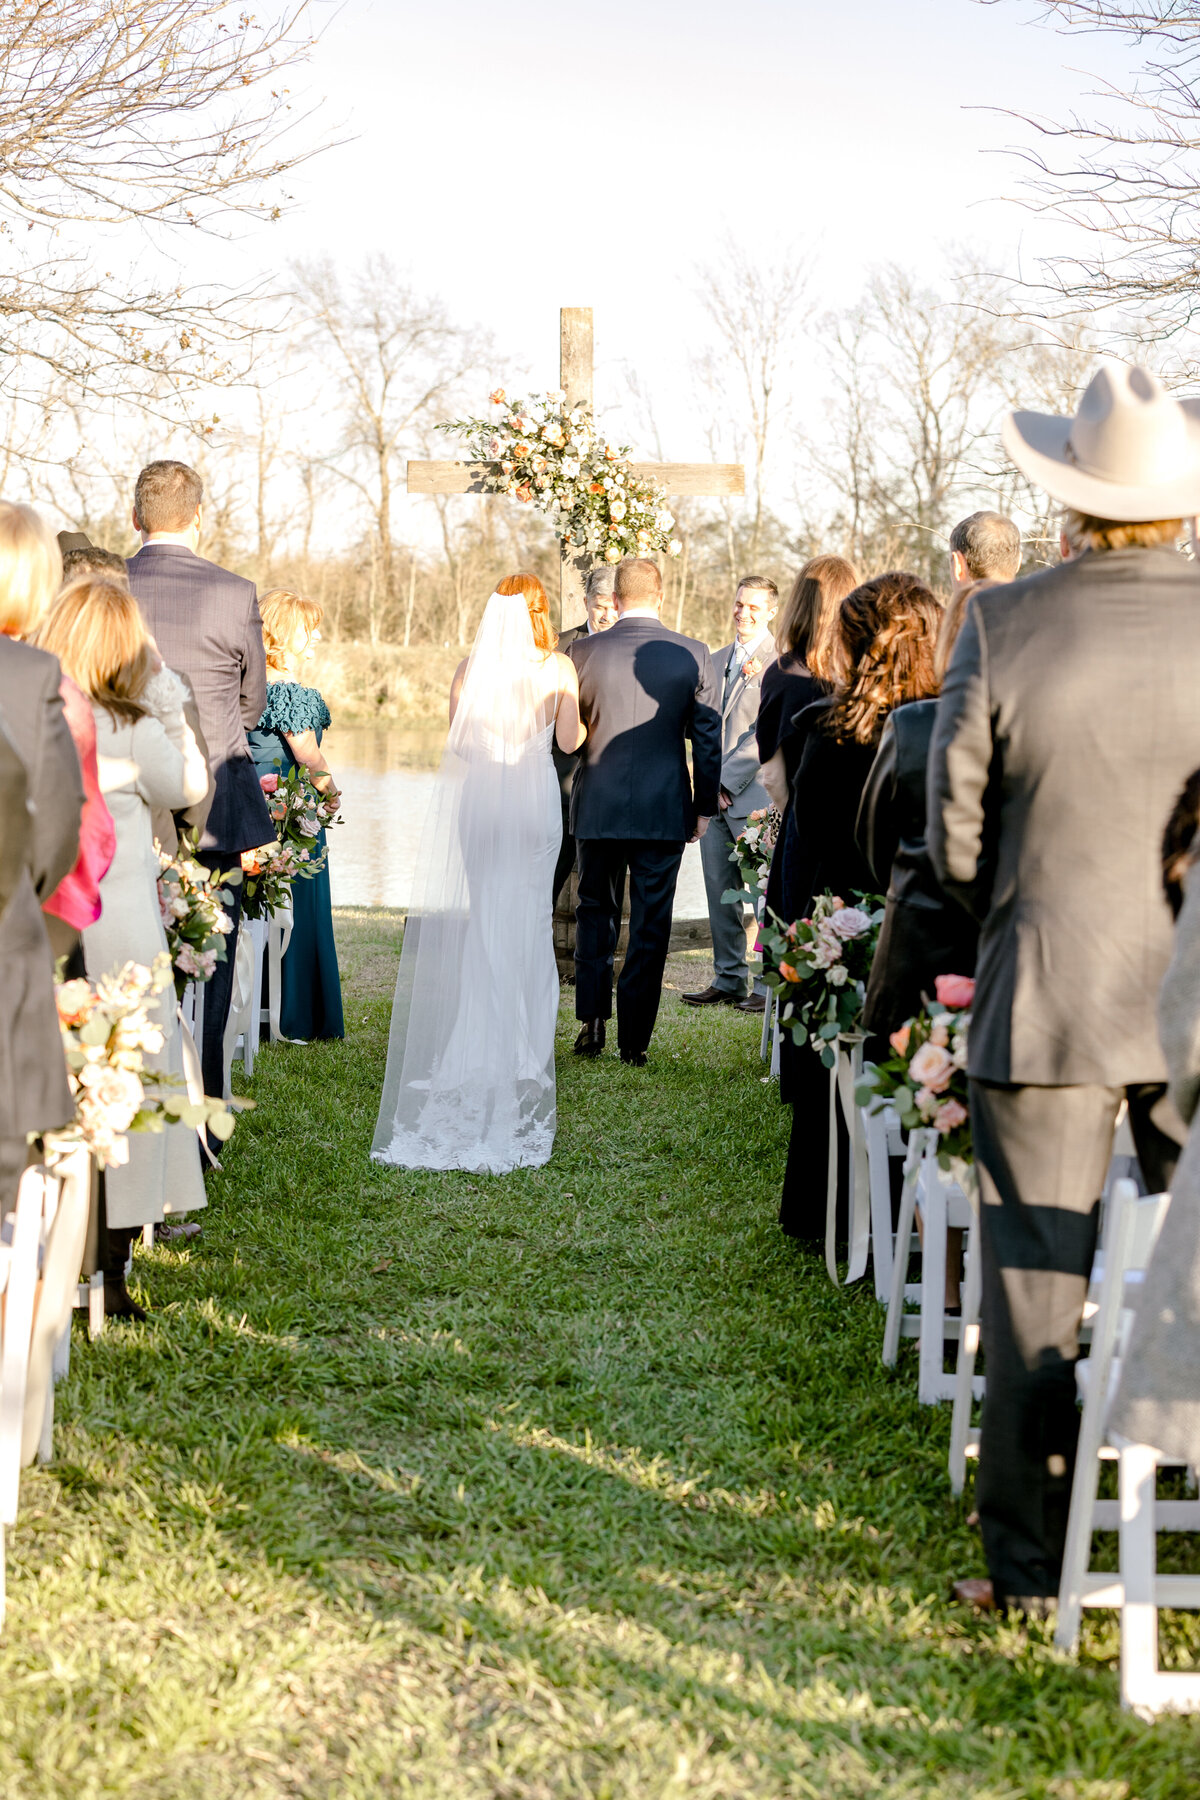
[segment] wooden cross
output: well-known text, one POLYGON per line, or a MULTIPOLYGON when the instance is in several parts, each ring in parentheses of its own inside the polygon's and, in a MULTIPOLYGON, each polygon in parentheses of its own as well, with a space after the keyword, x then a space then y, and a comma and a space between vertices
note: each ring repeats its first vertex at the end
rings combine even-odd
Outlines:
MULTIPOLYGON (((688 463, 648 463, 631 465, 638 476, 656 481, 666 494, 691 497, 740 496, 745 492, 744 468, 741 464, 688 463)), ((563 308, 560 314, 560 386, 569 405, 593 405, 593 317, 591 308, 563 308)), ((407 466, 407 491, 412 494, 450 495, 488 492, 482 479, 487 465, 450 461, 410 461, 407 466)), ((561 546, 559 612, 559 630, 581 623, 585 616, 583 594, 592 559, 588 553, 565 542, 561 546)))

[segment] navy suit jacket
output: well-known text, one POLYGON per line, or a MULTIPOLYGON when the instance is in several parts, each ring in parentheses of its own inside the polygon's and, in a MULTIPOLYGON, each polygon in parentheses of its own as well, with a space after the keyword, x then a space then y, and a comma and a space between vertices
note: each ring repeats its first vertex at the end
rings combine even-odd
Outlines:
POLYGON ((669 630, 652 614, 630 614, 603 633, 575 640, 570 652, 578 670, 581 717, 588 730, 572 789, 570 823, 576 839, 687 841, 694 833, 697 816, 715 816, 719 810, 721 732, 718 687, 708 647, 669 630), (692 776, 688 775, 686 741, 692 744, 692 776))
POLYGON ((245 732, 257 726, 266 702, 266 671, 261 622, 254 583, 211 563, 182 545, 151 542, 127 562, 130 585, 166 665, 188 680, 194 695, 216 789, 200 847, 229 856, 273 840, 275 833, 248 746, 245 732))

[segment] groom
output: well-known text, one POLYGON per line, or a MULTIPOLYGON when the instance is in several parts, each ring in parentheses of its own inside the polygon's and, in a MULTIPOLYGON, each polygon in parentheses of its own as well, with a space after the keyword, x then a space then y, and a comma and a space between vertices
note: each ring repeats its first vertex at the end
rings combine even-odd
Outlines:
POLYGON ((576 1014, 581 1023, 575 1053, 594 1058, 603 1051, 612 1004, 613 962, 620 928, 626 872, 630 882, 630 929, 628 950, 617 990, 618 1044, 622 1062, 643 1067, 659 1006, 676 883, 685 843, 701 838, 719 806, 721 731, 717 683, 707 646, 666 629, 661 623, 662 585, 658 567, 649 560, 630 557, 618 564, 614 587, 617 622, 609 631, 575 643, 571 649, 578 671, 581 718, 587 730, 572 791, 570 823, 578 848, 578 906, 576 918, 576 1014), (692 744, 692 777, 690 781, 684 741, 692 744))

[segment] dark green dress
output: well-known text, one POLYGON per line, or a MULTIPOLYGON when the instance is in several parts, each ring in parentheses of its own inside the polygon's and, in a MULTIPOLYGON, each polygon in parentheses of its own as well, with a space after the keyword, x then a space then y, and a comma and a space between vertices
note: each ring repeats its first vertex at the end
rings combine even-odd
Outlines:
MULTIPOLYGON (((340 982, 332 923, 329 874, 327 864, 314 878, 294 881, 292 888, 294 923, 290 943, 283 959, 280 1028, 285 1037, 304 1040, 345 1037, 340 982)), ((287 775, 296 765, 284 734, 295 736, 313 729, 319 743, 332 718, 319 691, 294 682, 275 682, 268 684, 266 706, 256 729, 248 733, 249 744, 259 775, 274 772, 287 775)), ((319 843, 324 848, 325 831, 321 831, 319 843)))

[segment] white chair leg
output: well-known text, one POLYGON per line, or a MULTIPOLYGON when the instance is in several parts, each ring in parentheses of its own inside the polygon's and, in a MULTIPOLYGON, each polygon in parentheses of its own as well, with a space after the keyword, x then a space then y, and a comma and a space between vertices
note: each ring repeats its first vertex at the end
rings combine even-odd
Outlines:
POLYGON ((926 1178, 920 1185, 920 1202, 922 1221, 922 1279, 921 1283, 918 1399, 925 1404, 935 1404, 942 1398, 945 1385, 944 1363, 945 1325, 945 1289, 947 1234, 947 1200, 945 1187, 938 1178, 936 1164, 926 1164, 926 1178))
POLYGON ((911 1134, 907 1154, 892 1265, 892 1280, 884 1338, 882 1360, 885 1366, 892 1367, 896 1364, 904 1314, 904 1294, 909 1258, 909 1250, 915 1215, 916 1191, 924 1140, 922 1133, 915 1131, 911 1134))
POLYGON ((766 1061, 770 1052, 771 1036, 775 1009, 778 1003, 776 995, 771 994, 764 1010, 762 1029, 760 1039, 760 1060, 766 1061))
POLYGON ((143 1226, 142 1231, 142 1243, 144 1248, 151 1249, 154 1247, 155 1235, 155 1226, 151 1223, 143 1226))
POLYGON ((44 1465, 53 1461, 53 1435, 55 1404, 55 1385, 52 1379, 48 1385, 41 1433, 37 1453, 37 1460, 44 1465))
POLYGON ((93 1340, 103 1334, 105 1326, 104 1289, 104 1276, 102 1271, 98 1271, 91 1275, 88 1292, 88 1320, 89 1338, 93 1340))
POLYGON ((949 1458, 950 1481, 953 1493, 960 1496, 965 1486, 966 1461, 971 1439, 971 1417, 975 1367, 980 1335, 979 1321, 981 1290, 981 1245, 979 1239, 979 1225, 969 1227, 966 1243, 965 1274, 963 1286, 960 1336, 956 1372, 949 1458))
POLYGON ((71 1335, 70 1321, 58 1341, 55 1350, 52 1368, 53 1378, 56 1382, 64 1379, 69 1375, 70 1361, 71 1335))
POLYGON ((1154 1709, 1154 1691, 1158 1673, 1157 1612, 1155 1604, 1156 1557, 1155 1512, 1156 1456, 1153 1449, 1143 1445, 1126 1445, 1119 1453, 1120 1565, 1123 1593, 1121 1612, 1120 1659, 1121 1702, 1126 1709, 1154 1709))
POLYGON ((893 1241, 891 1213, 891 1189, 887 1123, 882 1109, 871 1112, 861 1109, 862 1128, 867 1147, 870 1195, 872 1252, 876 1300, 885 1305, 891 1293, 892 1279, 893 1241))

